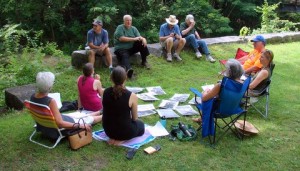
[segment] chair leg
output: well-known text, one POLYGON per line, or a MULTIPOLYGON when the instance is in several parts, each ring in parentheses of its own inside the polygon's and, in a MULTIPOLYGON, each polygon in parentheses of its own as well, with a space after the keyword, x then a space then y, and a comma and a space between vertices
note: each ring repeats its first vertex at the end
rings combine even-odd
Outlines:
POLYGON ((59 136, 54 144, 55 145, 49 146, 48 146, 39 142, 36 141, 32 139, 34 135, 35 135, 37 131, 35 130, 34 130, 29 139, 30 141, 41 146, 45 147, 49 149, 52 149, 56 147, 57 145, 61 140, 62 139, 65 137, 66 136, 64 136, 60 134, 60 136, 59 136))

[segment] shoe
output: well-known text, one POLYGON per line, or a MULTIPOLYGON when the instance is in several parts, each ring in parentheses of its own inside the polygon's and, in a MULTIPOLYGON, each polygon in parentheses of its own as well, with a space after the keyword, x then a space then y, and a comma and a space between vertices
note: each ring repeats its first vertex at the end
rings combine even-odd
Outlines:
POLYGON ((197 58, 198 58, 198 59, 202 57, 202 55, 199 51, 195 53, 197 58))
POLYGON ((177 61, 182 61, 182 58, 176 53, 174 53, 173 55, 174 59, 175 57, 177 61))
POLYGON ((142 66, 146 68, 147 69, 151 69, 151 65, 146 61, 147 62, 142 63, 142 66))
POLYGON ((111 74, 114 68, 113 67, 109 67, 110 74, 111 74))
POLYGON ((212 63, 214 63, 216 61, 211 55, 207 55, 206 60, 212 63))
POLYGON ((127 72, 127 76, 130 80, 132 78, 133 74, 133 69, 131 68, 130 69, 129 68, 127 72))
POLYGON ((258 98, 256 97, 250 97, 249 103, 252 104, 253 104, 257 102, 258 102, 258 98))
POLYGON ((170 62, 172 61, 172 57, 171 53, 168 53, 167 56, 167 61, 170 62))

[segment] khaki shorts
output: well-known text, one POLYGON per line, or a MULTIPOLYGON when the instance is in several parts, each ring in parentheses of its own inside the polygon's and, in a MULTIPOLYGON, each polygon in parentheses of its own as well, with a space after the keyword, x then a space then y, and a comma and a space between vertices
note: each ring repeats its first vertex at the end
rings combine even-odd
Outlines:
MULTIPOLYGON (((179 42, 177 38, 174 42, 173 40, 173 45, 172 50, 173 50, 177 49, 179 42)), ((160 42, 161 46, 165 49, 166 49, 166 44, 167 46, 166 39, 164 42, 160 42)))
POLYGON ((105 54, 103 50, 95 49, 91 49, 88 47, 85 48, 85 49, 88 53, 89 55, 89 51, 94 51, 96 55, 102 56, 105 55, 105 54))

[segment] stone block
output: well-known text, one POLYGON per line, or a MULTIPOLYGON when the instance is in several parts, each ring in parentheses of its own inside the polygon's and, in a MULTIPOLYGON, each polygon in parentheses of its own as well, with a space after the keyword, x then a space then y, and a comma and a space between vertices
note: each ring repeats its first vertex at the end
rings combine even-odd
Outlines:
POLYGON ((28 85, 27 85, 15 87, 5 89, 5 101, 8 108, 10 108, 18 110, 22 110, 24 106, 23 104, 25 100, 29 100, 32 94, 34 94, 36 89, 34 84, 30 84, 28 85))

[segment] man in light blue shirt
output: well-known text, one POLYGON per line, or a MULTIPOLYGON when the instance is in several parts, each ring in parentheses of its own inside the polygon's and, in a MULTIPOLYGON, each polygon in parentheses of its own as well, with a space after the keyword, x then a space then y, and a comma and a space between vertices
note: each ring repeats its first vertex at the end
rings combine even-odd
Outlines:
POLYGON ((100 20, 96 19, 95 19, 93 23, 93 28, 91 29, 87 32, 87 45, 86 50, 88 50, 89 59, 88 57, 89 62, 93 64, 94 66, 95 60, 95 56, 96 54, 101 56, 104 55, 105 55, 106 59, 106 62, 108 65, 111 72, 113 68, 112 65, 112 56, 110 50, 108 46, 109 45, 108 32, 104 29, 102 28, 103 24, 100 20))
POLYGON ((166 18, 166 23, 162 24, 160 27, 159 37, 162 47, 166 49, 167 53, 167 61, 170 62, 172 61, 172 56, 171 51, 174 46, 175 52, 173 55, 174 58, 178 60, 176 61, 180 61, 182 60, 180 56, 179 55, 181 51, 185 44, 186 40, 183 38, 182 38, 180 30, 178 24, 177 26, 178 21, 174 15, 170 15, 169 18, 166 18))

